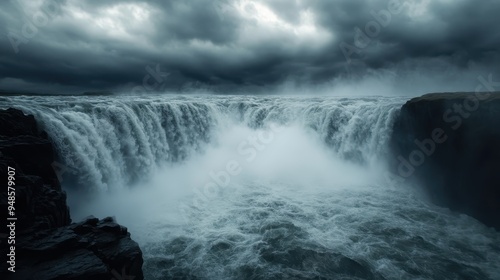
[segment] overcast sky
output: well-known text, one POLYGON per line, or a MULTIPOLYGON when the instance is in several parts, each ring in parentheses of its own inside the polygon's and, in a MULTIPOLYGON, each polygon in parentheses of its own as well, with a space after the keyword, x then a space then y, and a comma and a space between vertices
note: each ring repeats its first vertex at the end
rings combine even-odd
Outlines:
POLYGON ((319 87, 327 89, 364 85, 363 91, 380 90, 424 93, 428 91, 473 90, 478 83, 477 77, 492 74, 494 80, 500 80, 500 30, 499 26, 500 1, 496 0, 273 0, 210 1, 206 0, 177 1, 99 0, 6 0, 0 2, 0 90, 16 90, 50 92, 75 92, 91 90, 105 90, 142 92, 198 88, 222 91, 287 89, 296 88, 315 90, 319 87))

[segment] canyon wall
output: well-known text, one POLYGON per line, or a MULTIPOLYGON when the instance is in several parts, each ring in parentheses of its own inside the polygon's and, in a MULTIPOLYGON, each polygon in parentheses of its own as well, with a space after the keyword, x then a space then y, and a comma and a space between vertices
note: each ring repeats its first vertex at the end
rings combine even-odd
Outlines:
POLYGON ((1 228, 2 240, 0 246, 3 259, 9 253, 8 259, 0 264, 2 279, 92 279, 96 280, 125 279, 143 280, 142 265, 142 253, 137 243, 132 240, 126 228, 118 224, 111 218, 99 219, 90 217, 79 223, 71 223, 70 214, 66 201, 66 194, 61 188, 57 175, 52 167, 55 153, 47 134, 38 130, 34 117, 24 115, 19 109, 0 110, 0 174, 2 185, 0 192, 0 208, 6 217, 15 218, 7 222, 13 226, 1 228), (16 184, 11 186, 14 190, 7 187, 8 171, 15 171, 10 181, 16 184), (15 200, 9 199, 13 190, 15 194, 15 200))
POLYGON ((412 99, 402 106, 399 117, 395 121, 390 143, 393 156, 391 160, 392 171, 397 178, 414 183, 421 187, 434 203, 471 216, 488 225, 500 230, 500 93, 487 92, 483 93, 435 93, 412 99))

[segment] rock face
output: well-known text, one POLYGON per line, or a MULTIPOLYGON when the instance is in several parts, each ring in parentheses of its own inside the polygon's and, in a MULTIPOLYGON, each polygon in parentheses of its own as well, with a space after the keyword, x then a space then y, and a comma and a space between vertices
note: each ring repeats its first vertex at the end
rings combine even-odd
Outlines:
POLYGON ((410 100, 401 109, 400 115, 395 123, 391 143, 392 150, 394 157, 392 163, 393 171, 399 176, 409 181, 417 183, 425 189, 431 200, 437 204, 469 215, 481 221, 485 224, 500 230, 500 93, 449 93, 445 94, 431 94, 410 100))
MULTIPOLYGON (((46 134, 38 130, 34 117, 24 115, 19 109, 0 110, 0 175, 2 182, 7 182, 8 166, 15 169, 15 235, 15 274, 6 269, 11 266, 4 261, 0 265, 2 279, 115 279, 143 280, 142 267, 142 253, 137 243, 132 240, 126 228, 117 224, 111 217, 101 220, 91 217, 80 223, 72 224, 66 201, 66 195, 62 190, 56 174, 53 169, 54 155, 53 147, 46 134)), ((0 228, 1 240, 0 247, 3 252, 10 252, 10 245, 6 241, 11 234, 7 227, 0 228)), ((0 191, 0 209, 6 214, 8 207, 7 186, 3 185, 0 191)))

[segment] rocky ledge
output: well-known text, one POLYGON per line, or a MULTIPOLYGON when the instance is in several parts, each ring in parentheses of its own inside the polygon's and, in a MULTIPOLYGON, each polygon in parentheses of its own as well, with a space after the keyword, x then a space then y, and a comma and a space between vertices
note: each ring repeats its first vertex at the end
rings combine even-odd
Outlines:
POLYGON ((143 279, 142 266, 142 253, 137 243, 132 240, 126 228, 117 224, 111 217, 101 220, 91 217, 82 222, 72 224, 66 200, 66 196, 59 183, 57 176, 52 167, 54 160, 54 149, 46 133, 39 131, 33 116, 27 116, 17 109, 0 110, 0 172, 3 184, 0 193, 0 209, 8 216, 9 196, 10 191, 5 184, 8 180, 8 170, 15 170, 14 180, 15 184, 15 203, 11 203, 13 213, 16 220, 9 221, 12 226, 0 228, 1 241, 0 246, 2 252, 7 252, 7 261, 1 262, 1 279, 82 279, 105 280, 118 279, 139 280, 143 279))
POLYGON ((422 187, 434 203, 471 216, 500 231, 500 92, 487 92, 485 93, 452 93, 430 94, 409 100, 401 109, 400 114, 395 123, 391 143, 393 155, 392 167, 398 178, 416 183, 422 187))

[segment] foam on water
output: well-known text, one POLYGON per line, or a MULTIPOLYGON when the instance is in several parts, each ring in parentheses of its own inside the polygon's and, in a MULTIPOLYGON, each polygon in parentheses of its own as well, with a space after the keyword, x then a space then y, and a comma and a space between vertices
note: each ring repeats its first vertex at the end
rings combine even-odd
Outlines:
POLYGON ((62 164, 76 173, 64 175, 63 185, 68 192, 73 219, 77 220, 89 214, 117 217, 118 222, 127 226, 144 251, 147 279, 170 279, 175 277, 193 279, 500 279, 500 234, 471 218, 428 204, 408 186, 388 184, 382 175, 392 123, 404 98, 327 98, 224 96, 185 97, 181 96, 80 97, 17 97, 1 98, 1 107, 14 106, 34 115, 54 141, 62 164))
POLYGON ((391 98, 361 98, 357 99, 337 98, 298 98, 235 96, 230 97, 218 96, 196 97, 170 96, 158 96, 142 97, 138 96, 64 97, 19 97, 2 98, 2 107, 15 107, 34 115, 51 137, 59 153, 61 163, 75 172, 81 185, 103 191, 130 185, 142 177, 150 176, 156 167, 166 162, 178 162, 202 150, 207 143, 211 143, 219 132, 237 124, 253 129, 266 127, 273 123, 281 125, 295 123, 316 133, 339 157, 360 163, 366 163, 383 155, 390 133, 392 121, 402 100, 391 98))

